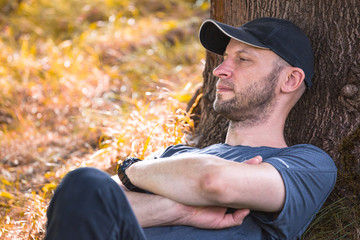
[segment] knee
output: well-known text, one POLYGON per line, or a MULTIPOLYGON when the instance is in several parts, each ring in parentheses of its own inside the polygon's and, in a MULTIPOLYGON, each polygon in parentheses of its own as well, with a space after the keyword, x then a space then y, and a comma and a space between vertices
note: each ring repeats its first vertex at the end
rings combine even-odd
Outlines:
POLYGON ((80 197, 85 194, 88 195, 95 192, 99 188, 105 185, 112 184, 111 182, 115 183, 108 174, 100 170, 93 168, 86 167, 84 168, 80 168, 72 171, 67 174, 61 182, 58 187, 55 193, 68 197, 65 198, 73 198, 69 196, 76 196, 80 197))
POLYGON ((63 180, 62 179, 63 184, 68 184, 72 186, 77 186, 77 187, 90 185, 91 186, 96 186, 109 179, 110 177, 108 174, 100 170, 93 168, 87 167, 83 167, 85 168, 79 168, 72 171, 67 174, 63 180))

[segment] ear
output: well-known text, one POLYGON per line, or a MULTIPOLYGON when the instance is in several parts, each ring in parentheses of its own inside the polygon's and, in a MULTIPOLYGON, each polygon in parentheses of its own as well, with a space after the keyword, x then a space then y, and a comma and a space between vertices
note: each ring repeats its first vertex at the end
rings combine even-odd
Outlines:
POLYGON ((295 67, 290 67, 288 71, 287 70, 287 75, 285 81, 282 82, 281 87, 281 91, 285 93, 293 92, 299 88, 303 82, 305 77, 305 74, 303 70, 299 68, 295 67))

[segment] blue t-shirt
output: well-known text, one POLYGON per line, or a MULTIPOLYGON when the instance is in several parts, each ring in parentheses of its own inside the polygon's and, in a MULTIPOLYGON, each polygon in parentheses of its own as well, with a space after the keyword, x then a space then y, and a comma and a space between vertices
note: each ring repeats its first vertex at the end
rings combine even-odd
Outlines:
POLYGON ((216 144, 202 149, 181 145, 176 145, 167 148, 160 157, 169 157, 184 153, 209 154, 217 156, 231 161, 242 162, 258 155, 262 156, 264 162, 270 163, 278 170, 282 177, 285 184, 286 193, 286 197, 283 209, 275 219, 274 214, 265 212, 253 211, 245 218, 243 224, 239 226, 217 230, 201 229, 189 226, 170 226, 143 228, 148 240, 197 240, 201 239, 212 240, 220 239, 233 240, 250 239, 254 240, 261 239, 299 239, 313 219, 316 213, 321 207, 333 188, 336 180, 337 169, 332 159, 322 150, 312 145, 304 144, 284 148, 233 146, 225 144, 216 144))

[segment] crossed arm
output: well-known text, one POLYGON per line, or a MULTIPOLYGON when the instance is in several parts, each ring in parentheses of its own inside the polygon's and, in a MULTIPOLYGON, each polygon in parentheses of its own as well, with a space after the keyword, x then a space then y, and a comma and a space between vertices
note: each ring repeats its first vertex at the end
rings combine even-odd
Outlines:
POLYGON ((142 227, 168 225, 190 225, 202 228, 221 228, 240 225, 244 217, 249 213, 249 209, 271 212, 279 212, 282 208, 285 197, 285 189, 283 181, 277 170, 269 164, 261 162, 261 156, 251 159, 244 163, 231 162, 212 155, 182 155, 180 156, 140 162, 134 164, 125 171, 133 184, 156 194, 153 195, 131 192, 127 191, 127 196, 142 227), (231 214, 224 214, 228 207, 239 209, 231 214))

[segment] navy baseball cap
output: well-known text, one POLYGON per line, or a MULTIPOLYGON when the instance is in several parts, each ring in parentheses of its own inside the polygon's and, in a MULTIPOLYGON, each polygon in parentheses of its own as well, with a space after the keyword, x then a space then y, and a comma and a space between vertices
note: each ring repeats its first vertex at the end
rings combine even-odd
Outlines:
POLYGON ((314 65, 313 52, 310 41, 306 35, 294 24, 287 20, 267 17, 262 17, 249 22, 239 27, 235 27, 212 20, 207 20, 201 25, 199 36, 201 44, 209 51, 220 55, 223 55, 231 38, 252 46, 263 49, 270 49, 292 66, 301 68, 305 74, 305 82, 307 87, 310 88, 312 84, 311 79, 314 73, 314 65))

